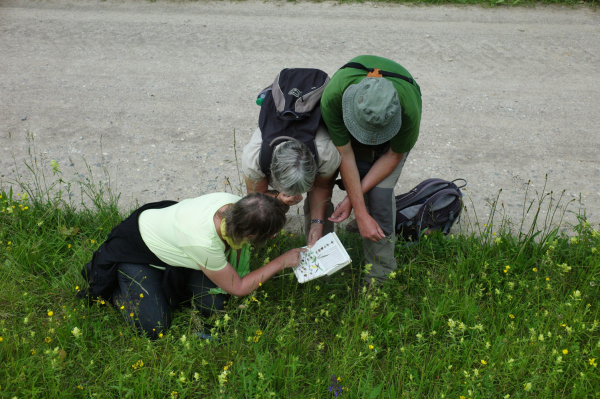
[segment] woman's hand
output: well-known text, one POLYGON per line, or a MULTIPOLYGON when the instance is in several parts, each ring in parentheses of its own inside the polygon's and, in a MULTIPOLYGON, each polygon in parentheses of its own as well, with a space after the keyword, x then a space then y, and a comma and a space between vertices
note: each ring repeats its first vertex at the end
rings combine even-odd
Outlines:
POLYGON ((324 225, 319 223, 312 223, 310 229, 307 241, 307 247, 312 248, 317 241, 322 237, 324 225))
POLYGON ((275 260, 281 262, 282 269, 291 267, 295 267, 299 265, 300 259, 300 253, 309 251, 305 248, 296 248, 289 250, 280 256, 275 260))
POLYGON ((302 195, 291 196, 286 194, 282 192, 280 192, 277 196, 276 198, 285 204, 289 206, 291 206, 296 205, 302 201, 303 197, 302 195))

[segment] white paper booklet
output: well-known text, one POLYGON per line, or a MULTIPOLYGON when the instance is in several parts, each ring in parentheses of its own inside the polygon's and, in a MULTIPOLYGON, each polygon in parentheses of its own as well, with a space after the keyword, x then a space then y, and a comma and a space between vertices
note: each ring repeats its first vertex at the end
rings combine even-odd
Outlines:
POLYGON ((314 246, 307 252, 302 252, 299 265, 293 270, 300 284, 320 277, 333 274, 347 265, 351 263, 351 259, 336 234, 333 232, 324 236, 316 242, 314 246))

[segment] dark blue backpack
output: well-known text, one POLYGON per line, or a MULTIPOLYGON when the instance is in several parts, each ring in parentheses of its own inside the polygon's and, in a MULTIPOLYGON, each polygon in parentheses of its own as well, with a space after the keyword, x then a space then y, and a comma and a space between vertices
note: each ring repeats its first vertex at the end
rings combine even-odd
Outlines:
POLYGON ((307 145, 318 164, 318 155, 314 141, 321 118, 320 100, 329 80, 327 73, 318 69, 308 68, 285 68, 277 76, 273 84, 262 91, 258 99, 262 99, 259 120, 259 125, 262 135, 262 141, 259 159, 261 171, 266 175, 270 175, 270 166, 275 145, 288 140, 297 140, 307 145))

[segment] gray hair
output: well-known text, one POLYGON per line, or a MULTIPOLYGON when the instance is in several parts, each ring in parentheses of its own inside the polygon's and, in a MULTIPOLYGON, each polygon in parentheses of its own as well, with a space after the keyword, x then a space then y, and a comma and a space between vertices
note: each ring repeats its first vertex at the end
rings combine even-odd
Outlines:
POLYGON ((307 146, 303 143, 296 140, 291 140, 278 145, 274 150, 270 167, 272 179, 272 186, 276 189, 292 196, 302 194, 308 192, 313 186, 317 170, 317 166, 314 157, 307 146))

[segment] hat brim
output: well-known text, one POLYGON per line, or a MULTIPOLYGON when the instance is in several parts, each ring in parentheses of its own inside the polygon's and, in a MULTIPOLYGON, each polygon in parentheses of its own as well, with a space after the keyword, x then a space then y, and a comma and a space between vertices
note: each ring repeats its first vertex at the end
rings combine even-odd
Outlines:
POLYGON ((355 117, 353 110, 354 97, 365 81, 364 80, 357 84, 351 85, 344 91, 342 98, 342 108, 344 124, 353 137, 361 143, 367 145, 378 145, 390 141, 399 131, 402 124, 401 106, 389 123, 380 129, 369 130, 359 125, 355 117))

